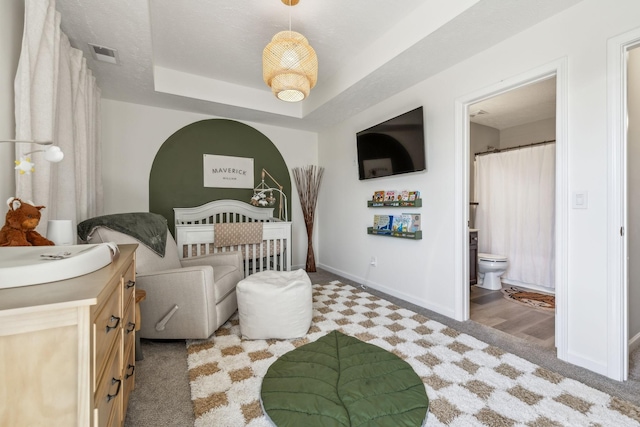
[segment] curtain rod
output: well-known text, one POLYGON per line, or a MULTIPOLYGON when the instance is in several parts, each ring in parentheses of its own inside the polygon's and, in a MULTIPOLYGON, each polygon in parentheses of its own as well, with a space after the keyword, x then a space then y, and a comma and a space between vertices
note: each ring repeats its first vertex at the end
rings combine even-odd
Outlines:
POLYGON ((555 138, 554 140, 550 140, 539 142, 521 145, 519 146, 509 147, 502 149, 495 149, 477 153, 474 154, 474 156, 484 155, 489 154, 497 153, 514 150, 524 148, 541 145, 550 143, 554 143, 556 142, 555 138))

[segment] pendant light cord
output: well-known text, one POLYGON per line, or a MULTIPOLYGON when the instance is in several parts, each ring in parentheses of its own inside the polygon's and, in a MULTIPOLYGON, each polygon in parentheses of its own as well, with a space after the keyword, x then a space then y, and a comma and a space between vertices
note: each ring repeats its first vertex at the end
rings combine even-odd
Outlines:
POLYGON ((289 37, 291 37, 291 0, 289 0, 289 37))

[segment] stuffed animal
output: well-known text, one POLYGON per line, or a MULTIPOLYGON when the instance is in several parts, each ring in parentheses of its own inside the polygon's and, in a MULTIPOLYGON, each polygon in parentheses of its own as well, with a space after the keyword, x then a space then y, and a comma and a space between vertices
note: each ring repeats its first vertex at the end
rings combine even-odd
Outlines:
POLYGON ((31 203, 26 203, 17 198, 13 197, 7 201, 10 210, 7 212, 5 225, 0 230, 0 246, 40 246, 55 245, 55 243, 47 239, 38 233, 35 229, 40 221, 41 215, 40 211, 45 206, 35 206, 31 203))

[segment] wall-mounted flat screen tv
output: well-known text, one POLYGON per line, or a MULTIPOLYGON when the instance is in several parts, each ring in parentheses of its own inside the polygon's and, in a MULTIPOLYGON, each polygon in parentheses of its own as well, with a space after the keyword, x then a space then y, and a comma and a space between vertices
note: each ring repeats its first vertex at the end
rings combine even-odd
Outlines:
POLYGON ((423 116, 423 107, 419 107, 413 110, 393 118, 357 133, 357 151, 360 180, 382 177, 426 170, 424 121, 423 116))

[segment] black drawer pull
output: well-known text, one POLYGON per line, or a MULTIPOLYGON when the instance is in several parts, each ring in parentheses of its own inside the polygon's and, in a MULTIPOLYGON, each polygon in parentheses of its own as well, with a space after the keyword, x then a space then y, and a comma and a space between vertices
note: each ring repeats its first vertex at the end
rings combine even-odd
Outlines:
POLYGON ((109 318, 109 323, 114 322, 115 320, 115 324, 112 326, 107 325, 106 328, 106 333, 108 333, 112 330, 117 328, 119 324, 121 319, 118 317, 112 315, 110 319, 109 318))
POLYGON ((126 283, 125 287, 128 289, 135 286, 135 281, 130 280, 126 283))
POLYGON ((135 329, 135 323, 131 322, 128 322, 126 330, 127 333, 130 333, 134 331, 135 329))
POLYGON ((131 373, 127 372, 125 375, 125 380, 133 376, 135 371, 135 365, 128 364, 127 371, 131 370, 131 373))
POLYGON ((112 385, 116 383, 118 384, 115 394, 111 395, 112 394, 107 394, 107 402, 111 401, 114 398, 119 394, 121 388, 122 382, 122 380, 114 378, 112 378, 112 385))

